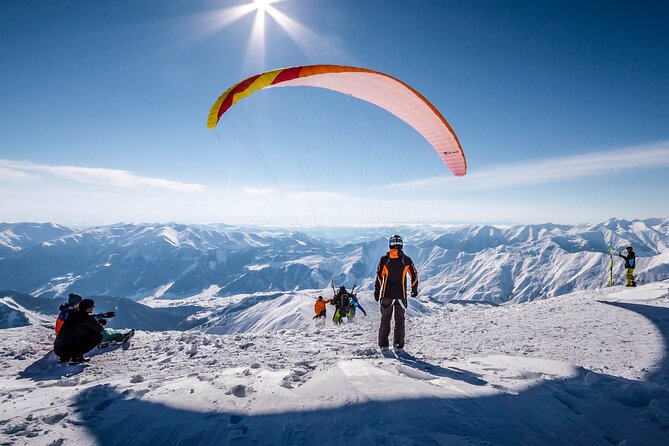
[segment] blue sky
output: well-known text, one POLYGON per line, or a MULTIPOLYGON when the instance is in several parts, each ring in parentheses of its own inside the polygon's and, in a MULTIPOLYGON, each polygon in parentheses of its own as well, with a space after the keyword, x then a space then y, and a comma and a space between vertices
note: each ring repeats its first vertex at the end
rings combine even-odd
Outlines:
POLYGON ((612 217, 637 218, 669 215, 669 31, 665 22, 669 9, 666 2, 407 1, 283 0, 264 8, 250 1, 132 1, 109 2, 45 1, 1 2, 0 16, 0 221, 53 221, 66 224, 101 224, 121 221, 295 225, 355 225, 409 223, 596 222, 612 217), (206 129, 208 109, 224 90, 252 74, 276 68, 317 63, 353 65, 389 73, 417 89, 438 108, 456 131, 470 166, 466 177, 454 178, 419 133, 385 111, 355 99, 324 90, 291 87, 260 92, 233 106, 213 132, 206 129))

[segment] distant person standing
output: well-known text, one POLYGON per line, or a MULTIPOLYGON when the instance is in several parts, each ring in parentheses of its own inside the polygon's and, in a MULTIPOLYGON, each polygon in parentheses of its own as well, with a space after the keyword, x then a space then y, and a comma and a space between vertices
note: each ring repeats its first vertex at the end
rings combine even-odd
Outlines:
POLYGON ((416 297, 418 293, 418 274, 411 258, 403 254, 403 239, 398 235, 394 235, 389 238, 389 250, 380 260, 377 267, 374 296, 375 300, 380 302, 381 319, 379 330, 378 345, 383 349, 389 348, 390 321, 394 313, 394 337, 393 348, 398 349, 403 349, 405 342, 405 309, 407 305, 407 285, 406 278, 408 274, 411 281, 411 297, 416 297))
POLYGON ((323 296, 318 296, 314 306, 315 314, 316 314, 313 319, 325 318, 326 316, 326 304, 332 302, 332 299, 323 300, 323 296))
POLYGON ((344 317, 347 317, 351 309, 351 294, 346 289, 344 285, 342 285, 334 296, 331 302, 335 307, 335 312, 333 318, 333 323, 336 325, 340 325, 344 317))
POLYGON ((636 256, 631 244, 626 247, 626 254, 619 253, 617 254, 625 260, 626 276, 626 287, 636 287, 637 285, 634 276, 634 271, 636 264, 636 256))

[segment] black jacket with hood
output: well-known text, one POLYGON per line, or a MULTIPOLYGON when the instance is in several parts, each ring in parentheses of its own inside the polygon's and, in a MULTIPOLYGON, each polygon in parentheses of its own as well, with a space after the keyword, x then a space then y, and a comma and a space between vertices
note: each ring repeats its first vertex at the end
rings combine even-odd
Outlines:
POLYGON ((54 343, 54 347, 61 347, 89 343, 91 339, 102 336, 103 326, 98 322, 94 316, 78 309, 70 312, 67 318, 61 327, 54 343))
POLYGON ((625 261, 625 268, 628 269, 634 269, 636 265, 635 261, 636 257, 635 252, 632 250, 628 250, 628 251, 627 255, 620 253, 619 252, 619 256, 623 258, 625 261))

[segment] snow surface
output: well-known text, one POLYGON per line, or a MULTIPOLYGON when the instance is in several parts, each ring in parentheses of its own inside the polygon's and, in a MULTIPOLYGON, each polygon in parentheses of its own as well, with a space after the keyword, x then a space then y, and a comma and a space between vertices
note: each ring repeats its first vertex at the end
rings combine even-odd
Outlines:
MULTIPOLYGON (((359 444, 549 445, 669 445, 669 281, 628 288, 594 290, 521 304, 494 306, 467 301, 439 305, 428 303, 407 318, 407 353, 381 352, 376 346, 378 308, 369 306, 370 317, 344 326, 316 328, 313 323, 290 329, 253 324, 242 333, 216 334, 201 332, 139 332, 127 346, 95 351, 88 365, 59 365, 50 349, 53 339, 52 329, 39 325, 2 330, 0 353, 0 444, 192 445, 197 444, 359 444)), ((248 323, 249 313, 238 312, 240 325, 248 323)), ((270 302, 305 298, 286 294, 270 302)), ((235 300, 239 304, 253 295, 235 300)))

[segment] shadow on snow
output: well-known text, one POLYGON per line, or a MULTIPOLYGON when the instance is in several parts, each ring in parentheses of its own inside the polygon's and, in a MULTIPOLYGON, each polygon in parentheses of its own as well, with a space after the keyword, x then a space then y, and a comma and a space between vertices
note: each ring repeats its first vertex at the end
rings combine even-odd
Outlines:
MULTIPOLYGON (((86 368, 87 364, 78 364, 58 363, 59 359, 52 349, 46 355, 29 365, 17 375, 21 379, 28 379, 37 382, 59 380, 65 376, 72 377, 82 372, 86 368)), ((121 348, 125 350, 129 349, 129 344, 115 344, 104 348, 95 348, 85 356, 91 357, 106 353, 121 348)))
MULTIPOLYGON (((109 386, 96 386, 80 393, 73 404, 83 424, 101 445, 129 445, 152 444, 170 445, 229 444, 340 444, 352 445, 397 444, 519 445, 524 444, 617 445, 624 441, 626 445, 669 445, 669 391, 659 383, 664 382, 669 368, 665 341, 665 357, 657 370, 645 383, 582 370, 575 378, 546 381, 517 395, 498 393, 489 396, 458 398, 426 398, 368 402, 323 409, 247 415, 236 409, 231 401, 221 402, 220 410, 204 412, 174 408, 163 404, 140 400, 143 392, 131 389, 121 393, 109 386)), ((642 305, 604 302, 645 316, 655 324, 665 339, 669 336, 669 309, 642 305)), ((435 373, 435 365, 423 366, 423 372, 435 373)), ((243 406, 243 399, 238 399, 235 407, 243 406)), ((183 390, 182 400, 188 398, 187 389, 183 390)))

